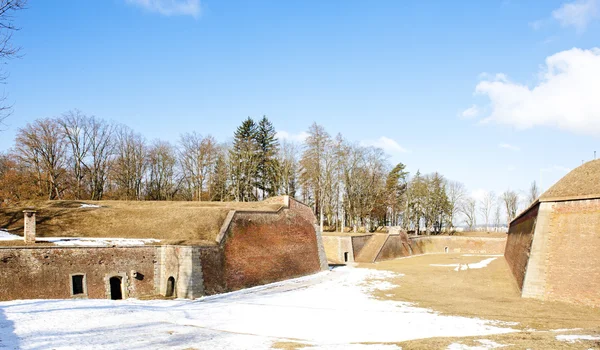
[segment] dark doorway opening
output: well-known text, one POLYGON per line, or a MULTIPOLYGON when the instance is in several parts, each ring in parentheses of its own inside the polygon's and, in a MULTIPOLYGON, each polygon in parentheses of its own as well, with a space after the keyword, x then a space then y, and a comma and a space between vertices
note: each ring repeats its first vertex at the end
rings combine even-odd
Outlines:
POLYGON ((349 254, 348 252, 344 252, 344 262, 348 262, 349 254))
POLYGON ((72 278, 72 294, 73 296, 82 295, 84 294, 84 276, 82 275, 73 275, 72 278))
POLYGON ((175 292, 175 280, 173 276, 169 277, 167 282, 166 297, 173 297, 175 292))
POLYGON ((122 278, 117 276, 113 277, 111 277, 109 281, 110 285, 111 299, 114 300, 119 300, 123 299, 122 282, 122 278))

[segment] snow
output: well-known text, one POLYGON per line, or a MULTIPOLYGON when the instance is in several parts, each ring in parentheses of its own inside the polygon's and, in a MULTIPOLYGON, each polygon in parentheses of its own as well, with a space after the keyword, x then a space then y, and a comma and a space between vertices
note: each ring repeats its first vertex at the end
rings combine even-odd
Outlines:
POLYGON ((91 204, 87 204, 85 203, 81 205, 80 208, 99 208, 102 206, 91 204))
POLYGON ((458 343, 454 343, 449 346, 448 346, 447 350, 483 350, 500 348, 505 347, 510 345, 505 345, 497 343, 493 341, 485 339, 481 339, 476 341, 482 344, 481 346, 469 346, 464 344, 458 343))
POLYGON ((23 237, 9 233, 9 232, 2 230, 0 230, 0 241, 22 240, 23 240, 23 237))
POLYGON ((52 348, 120 349, 126 347, 130 349, 184 348, 188 347, 206 349, 270 349, 275 342, 295 342, 314 346, 318 349, 399 349, 395 346, 378 343, 392 343, 421 338, 440 337, 483 336, 517 331, 500 322, 473 318, 441 315, 431 310, 418 307, 406 302, 376 299, 368 292, 393 288, 391 281, 403 276, 391 272, 360 268, 342 267, 328 272, 225 294, 206 297, 195 300, 140 300, 130 299, 121 301, 103 300, 32 300, 0 302, 0 347, 29 349, 52 348), (372 345, 362 345, 356 343, 375 343, 372 345))
POLYGON ((430 266, 443 267, 455 267, 454 271, 458 271, 470 269, 480 269, 486 267, 493 261, 497 259, 497 257, 492 257, 494 258, 489 258, 481 261, 477 263, 465 264, 430 264, 430 266))
POLYGON ((556 339, 560 341, 565 341, 571 343, 575 343, 580 341, 581 340, 587 340, 591 341, 600 340, 600 336, 582 335, 558 335, 557 334, 556 339))
POLYGON ((40 241, 50 242, 56 245, 61 246, 104 246, 138 246, 143 245, 147 243, 155 243, 161 241, 157 239, 136 239, 114 238, 79 238, 57 237, 38 237, 37 240, 40 241))

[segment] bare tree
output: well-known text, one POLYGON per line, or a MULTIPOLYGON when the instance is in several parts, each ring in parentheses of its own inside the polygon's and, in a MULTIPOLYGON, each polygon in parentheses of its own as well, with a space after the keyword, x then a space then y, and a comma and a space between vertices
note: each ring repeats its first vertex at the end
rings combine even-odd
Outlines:
POLYGON ((507 223, 509 224, 516 216, 518 208, 518 195, 516 192, 509 189, 503 193, 502 198, 503 201, 506 209, 507 215, 507 223))
POLYGON ((299 150, 296 144, 283 140, 280 147, 278 157, 279 169, 278 173, 279 177, 278 181, 280 185, 279 186, 280 194, 287 195, 295 198, 298 185, 298 169, 299 171, 298 158, 299 150))
POLYGON ((64 188, 62 183, 65 176, 66 156, 67 143, 63 135, 62 129, 58 123, 52 119, 39 119, 23 128, 19 129, 16 138, 16 151, 20 160, 29 166, 36 173, 39 191, 49 199, 60 199, 64 188))
POLYGON ((531 204, 537 200, 540 195, 540 191, 538 186, 537 185, 536 181, 533 181, 529 189, 528 197, 527 201, 528 199, 529 204, 531 204))
POLYGON ((194 132, 182 135, 180 139, 181 149, 179 153, 179 158, 183 173, 183 177, 188 189, 192 196, 192 200, 202 201, 202 194, 205 188, 208 190, 208 198, 211 198, 210 188, 211 178, 217 157, 217 144, 215 139, 209 135, 204 137, 194 132))
POLYGON ((496 201, 496 196, 494 192, 492 191, 488 191, 485 195, 481 201, 480 206, 480 211, 482 215, 485 220, 485 227, 487 233, 489 231, 489 227, 490 219, 492 213, 493 207, 496 201))
POLYGON ((86 165, 88 171, 89 179, 90 195, 92 200, 101 200, 103 196, 106 182, 109 174, 109 170, 114 152, 113 131, 115 130, 113 125, 101 119, 90 117, 87 130, 87 137, 89 141, 89 164, 86 165))
MULTIPOLYGON (((17 57, 19 52, 20 48, 12 45, 12 34, 19 29, 14 23, 14 13, 19 10, 24 9, 26 4, 26 0, 0 0, 0 63, 5 64, 10 59, 17 57)), ((4 93, 0 98, 0 123, 7 117, 9 116, 12 110, 12 106, 5 103, 7 97, 4 93)), ((0 70, 0 83, 6 81, 8 74, 0 70)))
POLYGON ((113 179, 116 185, 118 197, 127 200, 141 200, 143 197, 143 182, 147 167, 147 148, 146 143, 142 137, 126 126, 121 126, 116 128, 115 137, 116 154, 111 171, 113 179))
POLYGON ((448 206, 449 211, 450 229, 454 228, 454 222, 456 215, 463 204, 464 200, 466 199, 467 193, 465 185, 463 183, 455 181, 448 181, 446 186, 449 208, 448 206))
POLYGON ((459 211, 465 216, 465 222, 469 229, 469 230, 473 230, 476 225, 477 207, 477 203, 475 199, 471 198, 467 198, 463 203, 459 211))
POLYGON ((498 231, 500 230, 502 217, 501 212, 502 209, 501 200, 498 200, 495 206, 494 221, 495 227, 495 231, 499 232, 498 231))
POLYGON ((326 195, 325 190, 328 186, 328 173, 331 169, 333 165, 331 157, 331 137, 322 126, 314 123, 310 126, 308 133, 309 135, 305 142, 305 148, 300 161, 300 179, 304 188, 314 195, 314 206, 315 214, 319 217, 320 221, 321 231, 323 228, 323 206, 326 200, 326 195))
POLYGON ((72 189, 75 199, 82 199, 84 186, 85 172, 86 167, 85 163, 90 147, 88 128, 89 126, 89 119, 78 110, 72 110, 62 115, 58 120, 59 123, 71 149, 70 156, 70 161, 72 168, 73 177, 76 187, 72 189))
POLYGON ((176 175, 175 171, 177 162, 175 150, 173 146, 167 142, 161 141, 156 141, 151 147, 148 152, 149 177, 147 186, 148 198, 152 200, 172 200, 177 192, 179 183, 176 179, 176 175))

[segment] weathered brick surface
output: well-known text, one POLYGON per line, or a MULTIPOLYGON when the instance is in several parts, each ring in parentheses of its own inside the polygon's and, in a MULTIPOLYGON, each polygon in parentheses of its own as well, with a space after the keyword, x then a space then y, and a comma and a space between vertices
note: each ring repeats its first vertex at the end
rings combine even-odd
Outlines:
POLYGON ((203 247, 200 251, 200 259, 202 267, 204 286, 204 290, 207 295, 222 293, 226 291, 224 279, 224 258, 223 253, 219 247, 203 247))
POLYGON ((527 213, 511 223, 506 244, 506 248, 504 254, 507 262, 517 282, 518 286, 522 289, 531 248, 535 226, 539 209, 539 204, 529 209, 527 213))
POLYGON ((282 210, 278 214, 270 213, 248 213, 240 212, 236 213, 224 243, 225 277, 226 290, 234 290, 300 276, 320 271, 320 264, 314 222, 314 216, 310 213, 311 222, 306 219, 307 215, 295 210, 282 210))
POLYGON ((371 235, 364 235, 362 236, 352 236, 352 246, 354 254, 355 259, 357 255, 365 245, 368 241, 370 239, 371 235))
POLYGON ((470 237, 450 236, 424 236, 419 237, 410 237, 412 244, 413 254, 446 253, 446 247, 448 253, 484 254, 503 254, 507 238, 470 237))
POLYGON ((558 202, 552 204, 553 209, 550 215, 549 226, 548 254, 545 258, 547 269, 545 298, 552 300, 559 300, 599 307, 600 305, 600 200, 581 200, 579 201, 558 202))
POLYGON ((390 235, 386 241, 379 254, 376 259, 376 261, 388 260, 400 257, 410 256, 410 253, 403 241, 401 235, 390 235))
POLYGON ((81 247, 73 248, 46 247, 42 248, 0 248, 0 300, 46 298, 71 298, 70 274, 81 273, 86 273, 88 298, 107 298, 105 276, 119 273, 127 274, 127 286, 128 296, 135 297, 154 294, 154 264, 156 260, 156 247, 136 247, 118 248, 114 247, 100 248, 81 247), (133 270, 143 275, 143 279, 135 278, 131 275, 133 270))

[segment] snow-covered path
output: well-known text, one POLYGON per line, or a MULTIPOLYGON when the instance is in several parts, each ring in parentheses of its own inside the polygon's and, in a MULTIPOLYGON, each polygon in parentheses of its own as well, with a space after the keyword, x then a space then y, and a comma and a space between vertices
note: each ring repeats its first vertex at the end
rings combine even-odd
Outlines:
MULTIPOLYGON (((123 301, 97 300, 33 300, 0 302, 0 348, 39 349, 43 348, 64 349, 94 348, 103 349, 151 349, 168 348, 225 349, 268 349, 277 341, 293 341, 315 345, 319 348, 348 348, 348 344, 364 342, 384 343, 431 337, 484 335, 513 332, 506 324, 478 319, 452 316, 441 316, 427 309, 414 307, 407 303, 374 299, 368 291, 391 289, 394 285, 389 281, 399 276, 389 272, 366 269, 345 267, 315 275, 222 295, 207 297, 193 301, 185 300, 166 301, 162 300, 144 301, 130 299, 123 301)), ((396 346, 385 346, 392 350, 396 346)))

